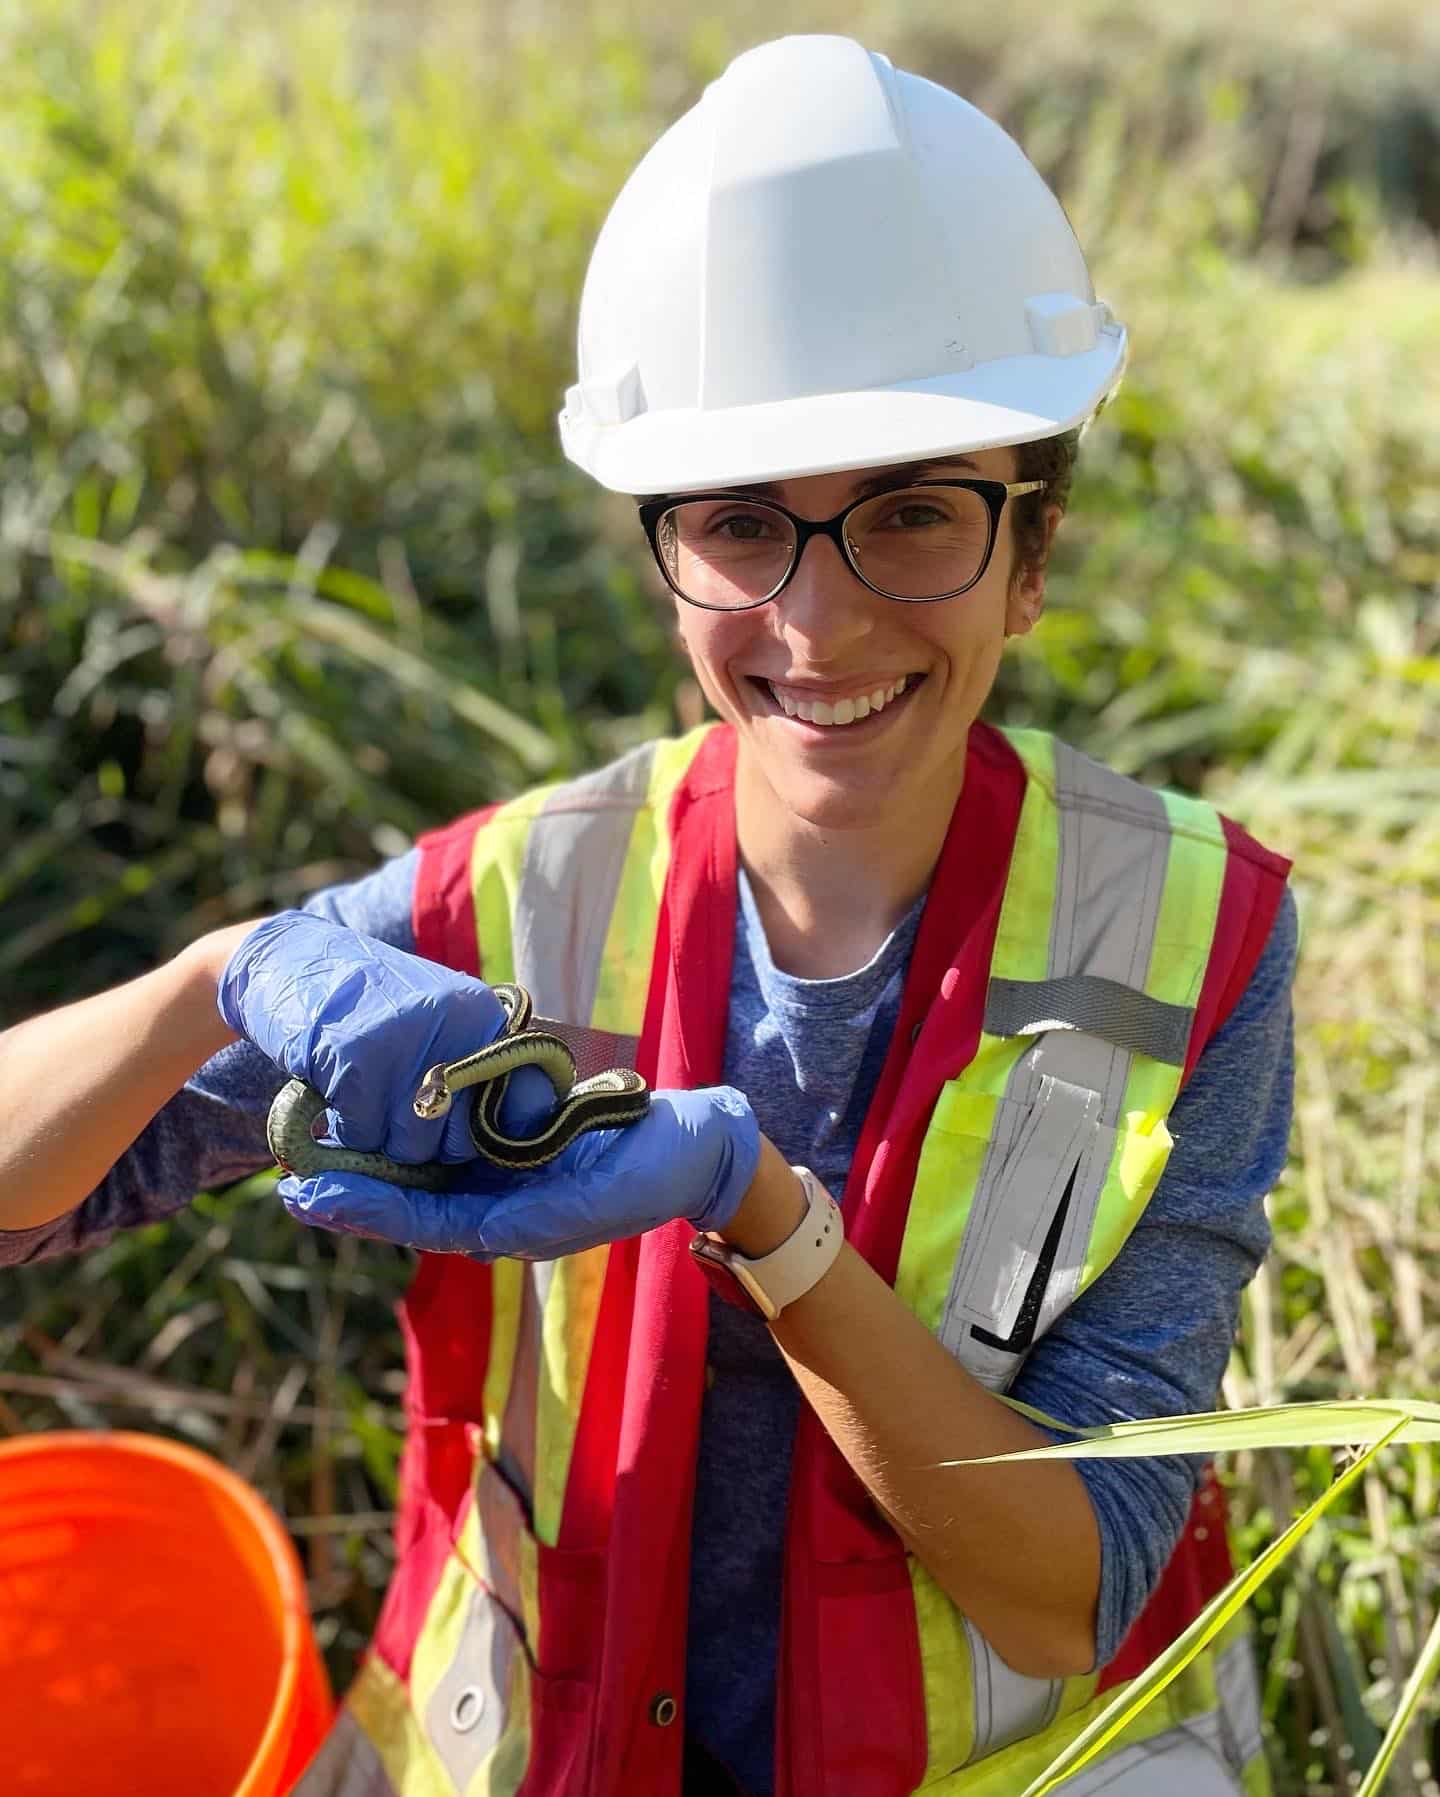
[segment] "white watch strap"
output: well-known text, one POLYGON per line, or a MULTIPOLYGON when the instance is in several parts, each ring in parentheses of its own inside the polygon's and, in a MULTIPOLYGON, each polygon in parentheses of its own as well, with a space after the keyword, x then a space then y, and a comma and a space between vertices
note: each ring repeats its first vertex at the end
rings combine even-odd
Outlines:
POLYGON ((807 1199, 807 1213, 792 1235, 765 1257, 747 1258, 730 1249, 725 1254, 726 1263, 770 1321, 817 1283, 839 1255, 844 1240, 843 1221, 839 1206, 810 1169, 798 1165, 791 1169, 798 1176, 807 1199))

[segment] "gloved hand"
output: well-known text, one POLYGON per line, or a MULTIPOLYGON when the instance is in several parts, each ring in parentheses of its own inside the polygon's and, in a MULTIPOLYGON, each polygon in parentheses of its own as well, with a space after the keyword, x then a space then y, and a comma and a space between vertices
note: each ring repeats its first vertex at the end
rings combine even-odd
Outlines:
POLYGON ((362 1175, 340 1174, 285 1179, 277 1189, 297 1220, 439 1252, 460 1252, 484 1262, 502 1256, 543 1261, 639 1233, 683 1216, 702 1229, 722 1229, 733 1217, 758 1168, 761 1134, 745 1096, 724 1086, 690 1091, 655 1091, 648 1115, 625 1128, 583 1132, 554 1161, 530 1173, 510 1173, 478 1158, 459 1176, 459 1189, 441 1194, 400 1187, 362 1175))
MULTIPOLYGON (((309 913, 289 910, 264 921, 244 938, 221 974, 217 1000, 223 1020, 291 1075, 323 1092, 332 1108, 333 1139, 346 1148, 382 1152, 401 1162, 466 1161, 476 1153, 468 1124, 475 1089, 462 1091, 446 1117, 427 1121, 414 1115, 413 1095, 430 1066, 458 1058, 497 1039, 507 1024, 503 1007, 485 983, 382 943, 309 913)), ((503 1125, 518 1134, 528 1134, 555 1109, 555 1093, 539 1068, 522 1068, 512 1075, 502 1109, 503 1125)))

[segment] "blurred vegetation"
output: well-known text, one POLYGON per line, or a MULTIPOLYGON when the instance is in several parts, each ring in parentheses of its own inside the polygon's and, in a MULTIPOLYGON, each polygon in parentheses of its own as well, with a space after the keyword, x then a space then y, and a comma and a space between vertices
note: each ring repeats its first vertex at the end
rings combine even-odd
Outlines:
MULTIPOLYGON (((1296 1157, 1275 1198, 1278 1250, 1251 1295, 1230 1385, 1235 1400, 1435 1391, 1440 952, 1440 28, 1434 11, 1386 0, 1301 9, 1019 0, 1007 7, 738 5, 700 27, 658 6, 153 4, 30 0, 0 16, 0 1023, 143 968, 204 929, 365 869, 430 824, 692 717, 696 701, 653 595, 634 519, 561 461, 551 419, 570 376, 574 309, 593 231, 637 154, 740 46, 783 29, 849 29, 1000 116, 1061 190, 1103 292, 1132 329, 1132 373, 1087 442, 1043 627, 1006 666, 992 714, 1047 725, 1127 771, 1209 793, 1296 859, 1305 930, 1296 1157)), ((409 1274, 406 1256, 297 1231, 250 1184, 73 1262, 7 1273, 0 1303, 0 1429, 112 1422, 170 1430, 222 1452, 286 1511, 305 1551, 321 1633, 342 1682, 367 1634, 387 1573, 401 1371, 390 1306, 409 1274)), ((1434 1458, 1395 1453, 1356 1504, 1318 1529, 1307 1567, 1258 1601, 1268 1719, 1282 1793, 1338 1791, 1366 1755, 1435 1608, 1434 1458)), ((1331 1474, 1324 1454, 1236 1467, 1241 1546, 1252 1548, 1331 1474)), ((1435 1791, 1418 1733, 1392 1789, 1435 1791)))

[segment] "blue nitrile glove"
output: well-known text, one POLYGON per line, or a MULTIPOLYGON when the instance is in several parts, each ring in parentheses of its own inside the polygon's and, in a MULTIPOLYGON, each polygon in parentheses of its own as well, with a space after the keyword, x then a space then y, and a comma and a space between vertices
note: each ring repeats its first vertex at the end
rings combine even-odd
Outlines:
MULTIPOLYGON (((503 1033, 507 1014, 486 984, 306 912, 288 910, 261 923, 244 938, 222 972, 217 999, 223 1020, 292 1076, 303 1079, 327 1097, 335 1141, 348 1149, 384 1153, 399 1162, 466 1161, 476 1153, 468 1124, 476 1089, 463 1090, 444 1119, 423 1120, 414 1113, 413 1097, 427 1070, 483 1047, 503 1033)), ((503 1125, 518 1135, 528 1135, 555 1109, 555 1093, 539 1068, 523 1068, 512 1076, 502 1109, 503 1125)))
POLYGON ((723 1086, 690 1091, 656 1091, 648 1115, 628 1127, 581 1133, 552 1163, 530 1173, 509 1173, 477 1158, 459 1177, 459 1189, 441 1194, 403 1188, 362 1175, 339 1174, 282 1180, 278 1191, 297 1220, 439 1252, 458 1252, 485 1261, 501 1256, 545 1260, 634 1235, 683 1216, 702 1229, 721 1230, 734 1216, 760 1161, 760 1131, 747 1100, 735 1089, 723 1086))

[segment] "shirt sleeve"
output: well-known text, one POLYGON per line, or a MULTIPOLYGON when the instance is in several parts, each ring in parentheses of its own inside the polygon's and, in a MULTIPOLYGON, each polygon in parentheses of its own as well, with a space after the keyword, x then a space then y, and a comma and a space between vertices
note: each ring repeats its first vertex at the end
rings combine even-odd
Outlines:
MULTIPOLYGON (((269 1106, 287 1076, 247 1041, 222 1048, 156 1115, 96 1189, 72 1211, 34 1228, 0 1232, 0 1266, 24 1264, 102 1245, 118 1231, 163 1220, 184 1207, 197 1192, 224 1186, 274 1164, 264 1137, 269 1106)), ((412 905, 420 851, 412 850, 357 881, 324 889, 311 896, 301 908, 413 953, 412 905)))
MULTIPOLYGON (((1231 1015, 1206 1047, 1170 1115, 1172 1155, 1145 1212, 1111 1266, 1063 1315, 1032 1352, 1012 1388, 1012 1395, 1066 1423, 1081 1426, 1214 1409, 1238 1323, 1240 1296, 1269 1249, 1270 1229, 1264 1202, 1286 1163, 1293 1094, 1293 1044, 1290 994, 1298 935, 1293 898, 1287 893, 1252 979, 1231 1015)), ((1202 1457, 1076 1461, 1095 1510, 1102 1545, 1096 1664, 1103 1667, 1116 1653, 1178 1543, 1204 1463, 1202 1457)))

